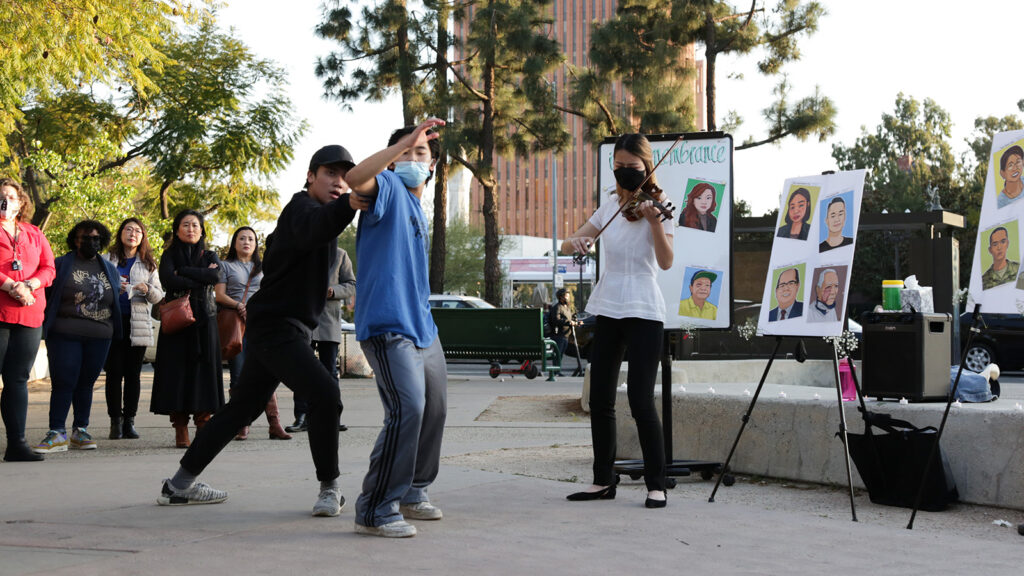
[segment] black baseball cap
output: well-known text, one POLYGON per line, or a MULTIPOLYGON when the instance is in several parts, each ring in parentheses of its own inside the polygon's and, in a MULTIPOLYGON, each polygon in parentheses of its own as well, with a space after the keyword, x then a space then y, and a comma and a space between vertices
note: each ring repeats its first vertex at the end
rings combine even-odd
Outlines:
POLYGON ((315 152, 310 161, 309 167, 309 171, 315 173, 320 166, 332 164, 343 164, 347 168, 351 168, 356 165, 351 154, 343 147, 339 145, 329 145, 321 148, 315 152))

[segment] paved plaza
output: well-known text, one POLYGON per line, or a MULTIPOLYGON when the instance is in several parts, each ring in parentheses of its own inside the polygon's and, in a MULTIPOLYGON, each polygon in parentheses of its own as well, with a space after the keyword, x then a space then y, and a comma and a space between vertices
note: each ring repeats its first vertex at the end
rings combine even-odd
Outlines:
MULTIPOLYGON (((589 482, 589 420, 573 409, 572 398, 579 395, 583 379, 564 377, 555 382, 452 374, 449 385, 449 412, 441 473, 429 493, 446 517, 438 522, 417 522, 418 536, 398 541, 354 534, 352 510, 382 416, 375 385, 368 379, 344 379, 342 388, 348 432, 340 433, 341 485, 348 503, 338 518, 314 518, 309 515, 318 491, 305 433, 290 441, 268 440, 265 419, 257 422, 247 442, 233 442, 200 479, 230 493, 224 504, 170 508, 155 505, 161 479, 172 474, 183 451, 173 448, 173 430, 165 417, 144 413, 137 419, 141 440, 106 440, 107 423, 100 381, 96 391, 91 430, 100 446, 97 451, 56 454, 39 464, 0 463, 0 575, 117 574, 609 574, 698 571, 717 574, 1008 574, 1018 571, 1024 540, 1016 531, 1024 512, 965 505, 940 513, 919 513, 914 530, 905 530, 910 510, 874 506, 862 491, 855 497, 859 522, 852 522, 847 492, 839 488, 741 476, 737 485, 720 489, 714 503, 707 502, 713 483, 685 477, 670 493, 666 510, 645 510, 643 483, 624 478, 616 500, 569 504, 564 496, 589 482), (546 412, 528 409, 539 405, 557 408, 546 412)), ((30 399, 28 440, 34 444, 43 436, 49 392, 44 385, 35 385, 30 399)), ((283 419, 290 421, 291 392, 279 389, 283 419)), ((142 407, 147 407, 151 372, 145 372, 142 407)))

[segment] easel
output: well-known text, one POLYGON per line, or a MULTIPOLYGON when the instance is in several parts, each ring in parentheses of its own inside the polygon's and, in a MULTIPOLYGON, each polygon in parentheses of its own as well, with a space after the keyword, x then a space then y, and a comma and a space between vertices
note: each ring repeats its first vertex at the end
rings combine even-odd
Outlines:
MULTIPOLYGON (((945 426, 952 403, 956 398, 956 393, 964 367, 961 359, 957 373, 947 399, 947 403, 938 429, 928 457, 925 462, 924 468, 909 522, 906 528, 912 530, 919 506, 920 506, 931 465, 931 461, 935 458, 939 448, 939 442, 945 426)), ((964 349, 969 351, 974 335, 981 331, 976 327, 981 318, 980 311, 980 304, 976 303, 972 315, 972 323, 964 349)))
MULTIPOLYGON (((719 482, 725 475, 725 486, 731 486, 735 480, 725 473, 726 468, 718 462, 691 460, 674 460, 673 453, 672 424, 672 357, 670 352, 672 333, 682 333, 678 331, 665 331, 661 357, 662 387, 662 428, 666 466, 666 488, 674 488, 676 484, 674 477, 684 477, 696 472, 700 473, 702 479, 707 480, 720 471, 719 482)), ((613 469, 616 474, 625 474, 635 480, 643 476, 644 466, 643 459, 616 461, 613 469)))
MULTIPOLYGON (((845 459, 851 509, 852 521, 857 521, 852 480, 851 462, 847 440, 847 429, 840 380, 837 342, 833 339, 833 370, 840 417, 839 435, 844 447, 845 459)), ((775 359, 783 341, 783 336, 776 336, 776 343, 759 383, 746 412, 742 417, 742 423, 724 465, 722 467, 722 473, 717 480, 708 502, 713 502, 722 479, 728 472, 728 467, 755 405, 775 359)), ((805 354, 802 350, 802 339, 798 345, 797 359, 802 362, 805 354)), ((844 331, 848 328, 848 321, 844 316, 844 331)), ((860 392, 858 388, 858 397, 860 392)))

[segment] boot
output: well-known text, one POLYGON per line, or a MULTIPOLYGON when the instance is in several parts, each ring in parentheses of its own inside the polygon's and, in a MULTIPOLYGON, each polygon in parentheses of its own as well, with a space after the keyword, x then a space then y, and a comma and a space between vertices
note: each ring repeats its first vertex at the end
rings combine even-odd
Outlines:
POLYGON ((193 417, 196 427, 197 435, 199 430, 203 428, 206 424, 210 420, 212 416, 212 412, 202 412, 194 415, 193 417))
POLYGON ((124 417, 122 423, 122 437, 128 439, 138 439, 139 435, 137 431, 134 426, 134 417, 124 417))
POLYGON ((306 414, 299 414, 292 425, 285 427, 286 432, 304 432, 308 430, 308 424, 306 421, 306 414))
POLYGON ((110 426, 109 439, 122 439, 122 419, 119 417, 111 417, 110 422, 111 422, 110 426))
POLYGON ((234 440, 239 441, 243 441, 248 438, 249 430, 249 426, 243 426, 236 435, 234 440))
POLYGON ((35 453, 28 445, 23 438, 19 439, 14 439, 8 438, 8 445, 4 455, 5 462, 25 462, 42 461, 44 458, 42 454, 35 453))
POLYGON ((173 413, 171 416, 171 421, 173 424, 175 431, 175 445, 179 448, 188 448, 190 445, 188 426, 189 415, 181 413, 173 413))
POLYGON ((293 437, 285 431, 281 425, 279 417, 279 413, 276 394, 273 394, 270 400, 267 404, 265 410, 269 426, 269 435, 270 439, 289 440, 293 437))

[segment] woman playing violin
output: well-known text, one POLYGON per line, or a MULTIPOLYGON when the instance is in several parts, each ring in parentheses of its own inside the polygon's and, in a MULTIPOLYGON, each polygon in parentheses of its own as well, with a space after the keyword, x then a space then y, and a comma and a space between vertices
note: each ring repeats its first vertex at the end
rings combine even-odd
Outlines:
POLYGON ((567 497, 573 501, 613 499, 616 493, 614 467, 616 444, 615 402, 619 371, 627 346, 630 352, 627 381, 629 405, 637 426, 644 460, 644 476, 648 494, 645 504, 649 509, 665 507, 665 457, 661 425, 655 409, 653 393, 662 345, 665 303, 656 281, 657 268, 670 269, 673 259, 673 220, 662 220, 663 212, 650 200, 642 201, 629 211, 638 219, 614 218, 619 207, 631 202, 638 187, 658 201, 665 202, 666 196, 655 184, 651 143, 641 134, 626 134, 619 137, 614 147, 613 163, 618 202, 605 202, 583 226, 562 243, 561 252, 588 253, 603 226, 605 261, 603 273, 586 307, 597 319, 592 351, 590 398, 594 463, 593 486, 567 497))

